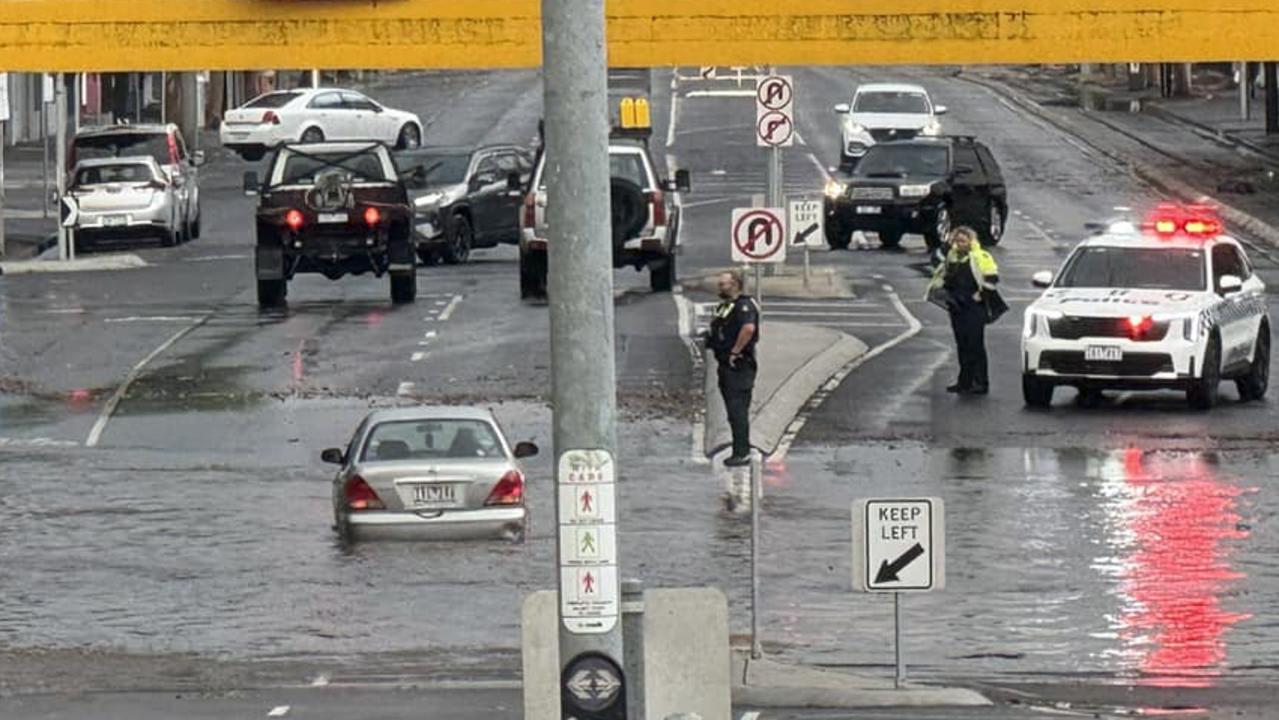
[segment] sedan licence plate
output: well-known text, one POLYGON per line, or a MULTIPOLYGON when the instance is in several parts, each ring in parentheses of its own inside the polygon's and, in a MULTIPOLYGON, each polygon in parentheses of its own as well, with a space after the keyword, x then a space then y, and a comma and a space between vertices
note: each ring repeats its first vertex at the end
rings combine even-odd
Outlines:
POLYGON ((334 224, 347 223, 349 218, 348 213, 319 213, 317 219, 320 224, 334 224))
POLYGON ((128 224, 128 217, 121 215, 112 215, 103 217, 103 224, 108 227, 120 227, 128 224))
POLYGON ((857 206, 857 214, 882 214, 882 206, 857 206))
POLYGON ((1123 359, 1123 350, 1120 346, 1098 345, 1093 345, 1085 347, 1084 360, 1091 362, 1121 362, 1123 359))
POLYGON ((411 486, 411 499, 410 506, 415 509, 437 509, 457 507, 459 503, 458 496, 458 485, 449 483, 420 483, 411 486))

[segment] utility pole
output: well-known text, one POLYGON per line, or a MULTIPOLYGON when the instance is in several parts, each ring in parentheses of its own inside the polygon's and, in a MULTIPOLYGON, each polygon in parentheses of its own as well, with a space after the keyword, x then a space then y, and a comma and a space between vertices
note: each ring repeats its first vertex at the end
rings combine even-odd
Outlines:
POLYGON ((623 674, 623 649, 615 515, 616 399, 609 160, 609 122, 604 0, 542 0, 543 62, 548 216, 553 429, 557 495, 561 715, 579 720, 625 720, 627 689, 623 674), (595 533, 590 559, 580 552, 584 534, 595 533))
POLYGON ((1279 85, 1279 63, 1267 61, 1264 65, 1265 101, 1265 128, 1266 134, 1279 134, 1279 85))

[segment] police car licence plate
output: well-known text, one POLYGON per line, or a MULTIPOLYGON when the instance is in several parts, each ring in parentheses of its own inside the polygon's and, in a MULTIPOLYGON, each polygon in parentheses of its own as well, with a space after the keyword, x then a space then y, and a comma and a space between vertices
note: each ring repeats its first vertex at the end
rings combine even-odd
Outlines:
POLYGON ((1121 362, 1123 359, 1123 350, 1121 346, 1098 345, 1092 345, 1085 348, 1084 357, 1085 361, 1116 362, 1121 362))
POLYGON ((857 214, 882 214, 882 206, 857 206, 857 214))
POLYGON ((319 213, 317 219, 319 223, 326 224, 336 224, 348 222, 349 217, 347 213, 319 213))

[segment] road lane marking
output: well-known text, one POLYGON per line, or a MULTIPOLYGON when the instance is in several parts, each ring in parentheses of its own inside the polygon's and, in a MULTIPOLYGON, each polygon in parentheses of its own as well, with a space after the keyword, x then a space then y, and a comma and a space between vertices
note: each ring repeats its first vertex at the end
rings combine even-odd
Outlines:
POLYGON ((0 437, 0 448, 13 447, 13 448, 34 447, 77 447, 81 444, 75 441, 61 440, 49 438, 20 438, 0 437))
POLYGON ((454 295, 442 312, 440 314, 438 319, 441 321, 448 321, 452 314, 463 299, 461 295, 454 295))
POLYGON ((324 687, 330 684, 330 678, 324 674, 319 674, 311 681, 310 686, 313 687, 324 687))
POLYGON ((741 715, 740 720, 759 720, 760 716, 760 712, 754 711, 749 712, 745 712, 741 715))
POLYGON ((909 324, 906 329, 891 339, 874 347, 847 365, 830 378, 810 400, 786 429, 776 451, 770 458, 784 459, 795 439, 806 423, 808 418, 822 403, 853 371, 870 360, 892 349, 921 332, 923 325, 908 309, 891 286, 885 285, 884 289, 888 293, 890 301, 901 317, 909 324))
POLYGON ((676 127, 678 119, 678 112, 679 96, 677 92, 674 92, 676 81, 672 80, 672 88, 670 110, 668 124, 668 130, 666 140, 666 146, 669 148, 675 144, 676 132, 676 127))
POLYGON ((808 157, 812 163, 816 166, 822 176, 824 181, 829 182, 833 179, 828 170, 820 161, 814 153, 808 153, 808 157))
POLYGON ((427 353, 418 351, 420 352, 414 352, 411 356, 411 362, 419 362, 424 359, 427 355, 427 353))
POLYGON ((404 381, 399 384, 396 393, 398 397, 407 397, 411 395, 415 389, 415 383, 407 381, 404 381))
POLYGON ((247 254, 229 254, 223 255, 200 256, 188 258, 183 262, 197 263, 203 262, 242 260, 249 259, 251 256, 247 254))
POLYGON ((200 319, 198 317, 184 316, 128 316, 126 317, 120 317, 108 318, 103 321, 106 323, 127 323, 150 322, 184 322, 189 323, 200 319))
POLYGON ((286 705, 281 705, 273 708, 267 713, 267 717, 282 717, 287 715, 290 710, 290 706, 286 705))
POLYGON ((723 98, 754 98, 757 94, 755 90, 747 90, 729 89, 727 90, 694 90, 687 93, 683 96, 689 98, 700 97, 723 98))
POLYGON ((86 447, 96 447, 111 418, 131 386, 139 377, 148 364, 187 335, 198 328, 210 319, 213 314, 209 313, 199 318, 170 337, 133 367, 122 383, 110 397, 90 431, 85 443, 86 447))

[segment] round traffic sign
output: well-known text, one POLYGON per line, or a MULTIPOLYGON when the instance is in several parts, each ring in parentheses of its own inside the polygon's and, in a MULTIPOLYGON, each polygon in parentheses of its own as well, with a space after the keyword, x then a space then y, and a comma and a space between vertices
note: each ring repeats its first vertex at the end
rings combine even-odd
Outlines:
POLYGON ((757 133, 760 140, 769 145, 778 146, 785 145, 789 142, 794 131, 792 119, 784 113, 777 111, 771 111, 762 115, 757 122, 757 133))
POLYGON ((781 110, 790 105, 793 98, 793 89, 787 78, 771 76, 760 81, 757 86, 757 100, 760 105, 769 110, 781 110))
POLYGON ((742 214, 733 228, 733 242, 738 251, 747 258, 757 261, 765 261, 778 254, 785 245, 785 232, 781 218, 769 210, 757 209, 742 214))

